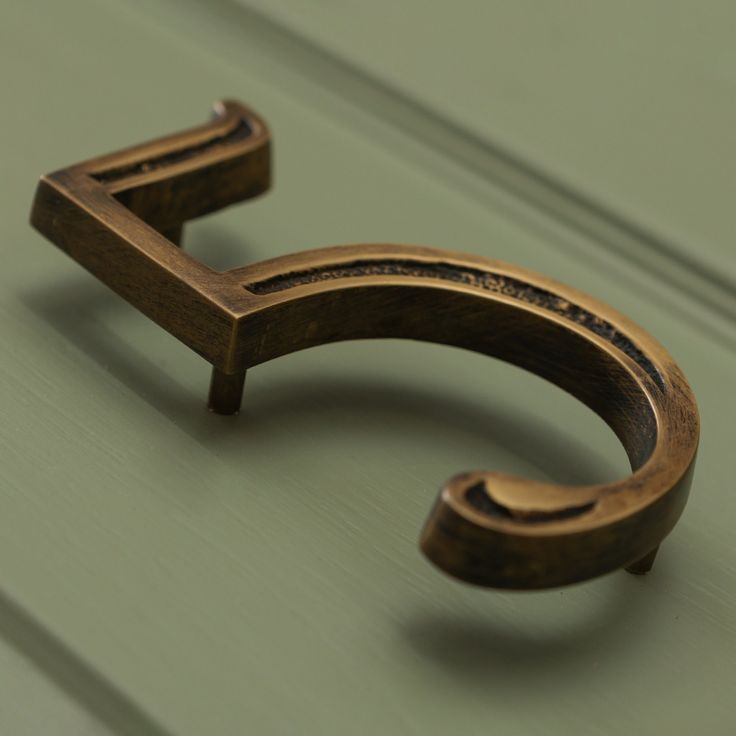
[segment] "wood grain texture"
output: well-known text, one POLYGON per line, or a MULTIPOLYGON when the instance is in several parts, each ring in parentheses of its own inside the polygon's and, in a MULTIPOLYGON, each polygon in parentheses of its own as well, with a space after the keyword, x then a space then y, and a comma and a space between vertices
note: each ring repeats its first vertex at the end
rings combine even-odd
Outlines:
POLYGON ((35 668, 26 658, 3 639, 0 643, 0 685, 2 692, 0 699, 0 723, 6 732, 15 736, 35 736, 40 733, 82 736, 111 736, 115 733, 98 721, 84 708, 71 698, 41 671, 35 668))
POLYGON ((736 59, 729 34, 736 17, 733 7, 721 0, 635 3, 629 0, 606 7, 567 0, 542 9, 527 1, 508 5, 467 0, 453 4, 401 3, 301 3, 296 0, 225 0, 216 6, 233 24, 258 25, 271 44, 291 48, 303 67, 333 71, 330 81, 358 104, 369 106, 382 99, 385 115, 468 166, 586 233, 592 244, 615 250, 733 318, 736 314, 736 266, 729 192, 736 186, 736 168, 729 164, 728 151, 734 146, 735 83, 730 71, 736 59))
POLYGON ((734 714, 731 695, 736 647, 732 518, 736 501, 730 489, 730 419, 736 410, 729 386, 736 369, 732 343, 711 339, 702 307, 623 260, 603 255, 551 224, 518 215, 497 195, 367 119, 259 50, 258 41, 214 16, 206 6, 75 1, 4 9, 2 54, 30 61, 2 78, 5 127, 30 145, 4 149, 0 329, 7 346, 0 357, 0 423, 2 589, 90 670, 115 687, 149 717, 148 733, 231 734, 249 730, 265 734, 480 733, 546 733, 729 734, 734 714), (492 465, 513 474, 571 483, 608 481, 626 472, 626 461, 612 434, 577 402, 514 368, 447 348, 402 342, 339 344, 301 353, 249 373, 247 408, 238 420, 209 415, 200 402, 208 365, 50 248, 26 224, 36 173, 178 127, 181 120, 196 120, 216 89, 239 94, 269 117, 279 142, 274 195, 191 226, 184 239, 188 252, 221 270, 317 244, 352 240, 456 243, 458 249, 505 260, 578 284, 630 315, 668 346, 694 385, 703 417, 704 437, 692 500, 652 577, 614 575, 560 592, 489 594, 442 578, 428 568, 415 549, 415 534, 439 479, 459 468, 492 465), (114 79, 115 95, 96 94, 114 79))

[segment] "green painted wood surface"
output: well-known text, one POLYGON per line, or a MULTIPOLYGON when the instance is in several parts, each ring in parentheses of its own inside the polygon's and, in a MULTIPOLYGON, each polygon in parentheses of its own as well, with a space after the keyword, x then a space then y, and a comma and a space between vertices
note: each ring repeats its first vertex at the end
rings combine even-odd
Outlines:
POLYGON ((0 640, 0 722, 4 733, 16 736, 36 736, 41 733, 56 736, 111 736, 114 732, 103 725, 63 689, 48 678, 44 672, 37 670, 24 654, 8 644, 6 636, 0 640))
POLYGON ((535 192, 536 182, 504 170, 503 157, 506 153, 607 211, 613 217, 591 222, 575 207, 565 215, 656 272, 680 265, 681 289, 687 288, 701 271, 720 287, 716 303, 736 317, 736 229, 732 215, 732 193, 736 187, 736 168, 731 161, 736 142, 736 55, 733 44, 736 7, 725 0, 627 0, 611 3, 559 0, 555 3, 460 0, 450 3, 358 1, 234 0, 245 9, 254 10, 365 75, 392 98, 422 107, 422 119, 415 126, 419 134, 430 135, 429 121, 443 122, 456 150, 474 140, 472 155, 483 157, 483 143, 496 150, 494 175, 503 177, 543 204, 556 194, 553 188, 535 192), (606 237, 606 221, 619 216, 638 227, 640 244, 627 243, 626 233, 606 237))
MULTIPOLYGON (((732 521, 736 513, 730 470, 736 365, 734 326, 698 301, 537 212, 445 156, 437 156, 376 114, 368 97, 360 104, 237 17, 197 3, 73 1, 4 7, 0 29, 5 145, 3 150, 0 293, 0 402, 4 415, 0 428, 0 635, 48 679, 47 703, 60 693, 115 733, 140 734, 514 734, 728 734, 733 731, 736 634, 732 521), (123 303, 29 229, 25 220, 38 173, 203 120, 213 99, 224 94, 246 99, 272 123, 276 142, 276 190, 262 200, 197 222, 187 232, 187 249, 215 266, 226 266, 306 247, 339 242, 387 240, 433 244, 515 261, 586 289, 632 315, 670 348, 692 381, 702 409, 703 441, 692 501, 649 578, 616 574, 574 588, 529 594, 492 593, 453 582, 429 567, 416 549, 417 532, 441 482, 462 468, 485 467, 556 480, 586 482, 625 473, 624 455, 607 429, 573 400, 535 378, 485 358, 439 347, 389 341, 346 343, 290 356, 250 372, 244 410, 238 418, 215 417, 204 411, 207 365, 123 303)), ((0 692, 0 723, 9 732, 18 696, 0 692)))

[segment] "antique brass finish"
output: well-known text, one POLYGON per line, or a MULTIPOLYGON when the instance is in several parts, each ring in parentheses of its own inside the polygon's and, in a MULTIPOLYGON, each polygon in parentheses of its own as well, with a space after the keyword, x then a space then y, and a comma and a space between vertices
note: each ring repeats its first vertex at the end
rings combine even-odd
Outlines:
POLYGON ((441 492, 422 533, 421 546, 428 558, 451 575, 479 585, 507 588, 544 588, 588 579, 623 566, 636 574, 649 570, 660 541, 672 530, 686 503, 698 444, 699 422, 694 395, 676 363, 654 339, 622 315, 581 292, 521 268, 475 256, 421 247, 374 244, 325 248, 282 257, 219 273, 188 256, 178 245, 184 221, 266 192, 270 179, 270 136, 265 122, 238 102, 221 102, 210 124, 57 171, 40 179, 31 216, 31 224, 94 275, 214 365, 209 400, 211 410, 228 415, 239 411, 247 368, 304 348, 351 338, 401 337, 454 345, 506 360, 552 381, 588 405, 610 425, 626 449, 634 473, 612 483, 574 487, 545 483, 484 471, 467 472, 450 479, 441 492))

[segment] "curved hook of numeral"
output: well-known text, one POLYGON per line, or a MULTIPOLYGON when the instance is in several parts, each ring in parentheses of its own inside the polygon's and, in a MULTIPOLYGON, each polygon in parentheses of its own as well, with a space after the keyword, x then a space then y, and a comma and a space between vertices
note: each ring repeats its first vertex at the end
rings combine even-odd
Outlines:
POLYGON ((104 282, 214 365, 209 407, 223 414, 239 411, 246 369, 285 354, 329 342, 361 338, 408 338, 452 345, 499 358, 546 378, 584 402, 609 424, 626 449, 633 473, 610 484, 563 486, 480 470, 457 475, 443 487, 422 533, 421 548, 438 567, 458 578, 488 587, 541 588, 581 581, 624 566, 633 573, 649 570, 660 541, 670 532, 684 508, 691 481, 699 435, 698 409, 689 385, 673 359, 651 336, 613 309, 576 290, 509 264, 437 249, 396 245, 341 246, 297 253, 218 274, 175 247, 184 221, 264 192, 269 186, 269 132, 263 120, 237 102, 218 104, 211 124, 65 169, 41 178, 32 213, 32 224, 104 282))

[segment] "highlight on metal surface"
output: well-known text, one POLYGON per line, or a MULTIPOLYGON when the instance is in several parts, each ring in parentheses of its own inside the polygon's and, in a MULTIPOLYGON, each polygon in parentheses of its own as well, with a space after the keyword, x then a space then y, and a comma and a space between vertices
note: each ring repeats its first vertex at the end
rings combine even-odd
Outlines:
POLYGON ((634 573, 648 572, 660 542, 674 528, 688 498, 699 435, 699 420, 693 392, 673 359, 651 336, 616 311, 581 292, 522 268, 476 256, 417 246, 376 244, 330 247, 293 254, 223 272, 213 271, 178 247, 184 222, 267 191, 270 183, 270 134, 264 121, 240 103, 227 101, 216 104, 214 119, 206 125, 78 164, 40 178, 30 218, 34 227, 111 288, 213 365, 209 405, 214 412, 231 415, 240 409, 246 370, 282 355, 321 344, 356 338, 407 338, 458 346, 504 360, 548 379, 586 404, 606 421, 624 445, 633 474, 605 485, 565 486, 480 470, 458 474, 443 486, 421 536, 421 549, 434 564, 453 576, 482 586, 530 589, 574 583, 623 567, 634 573))

